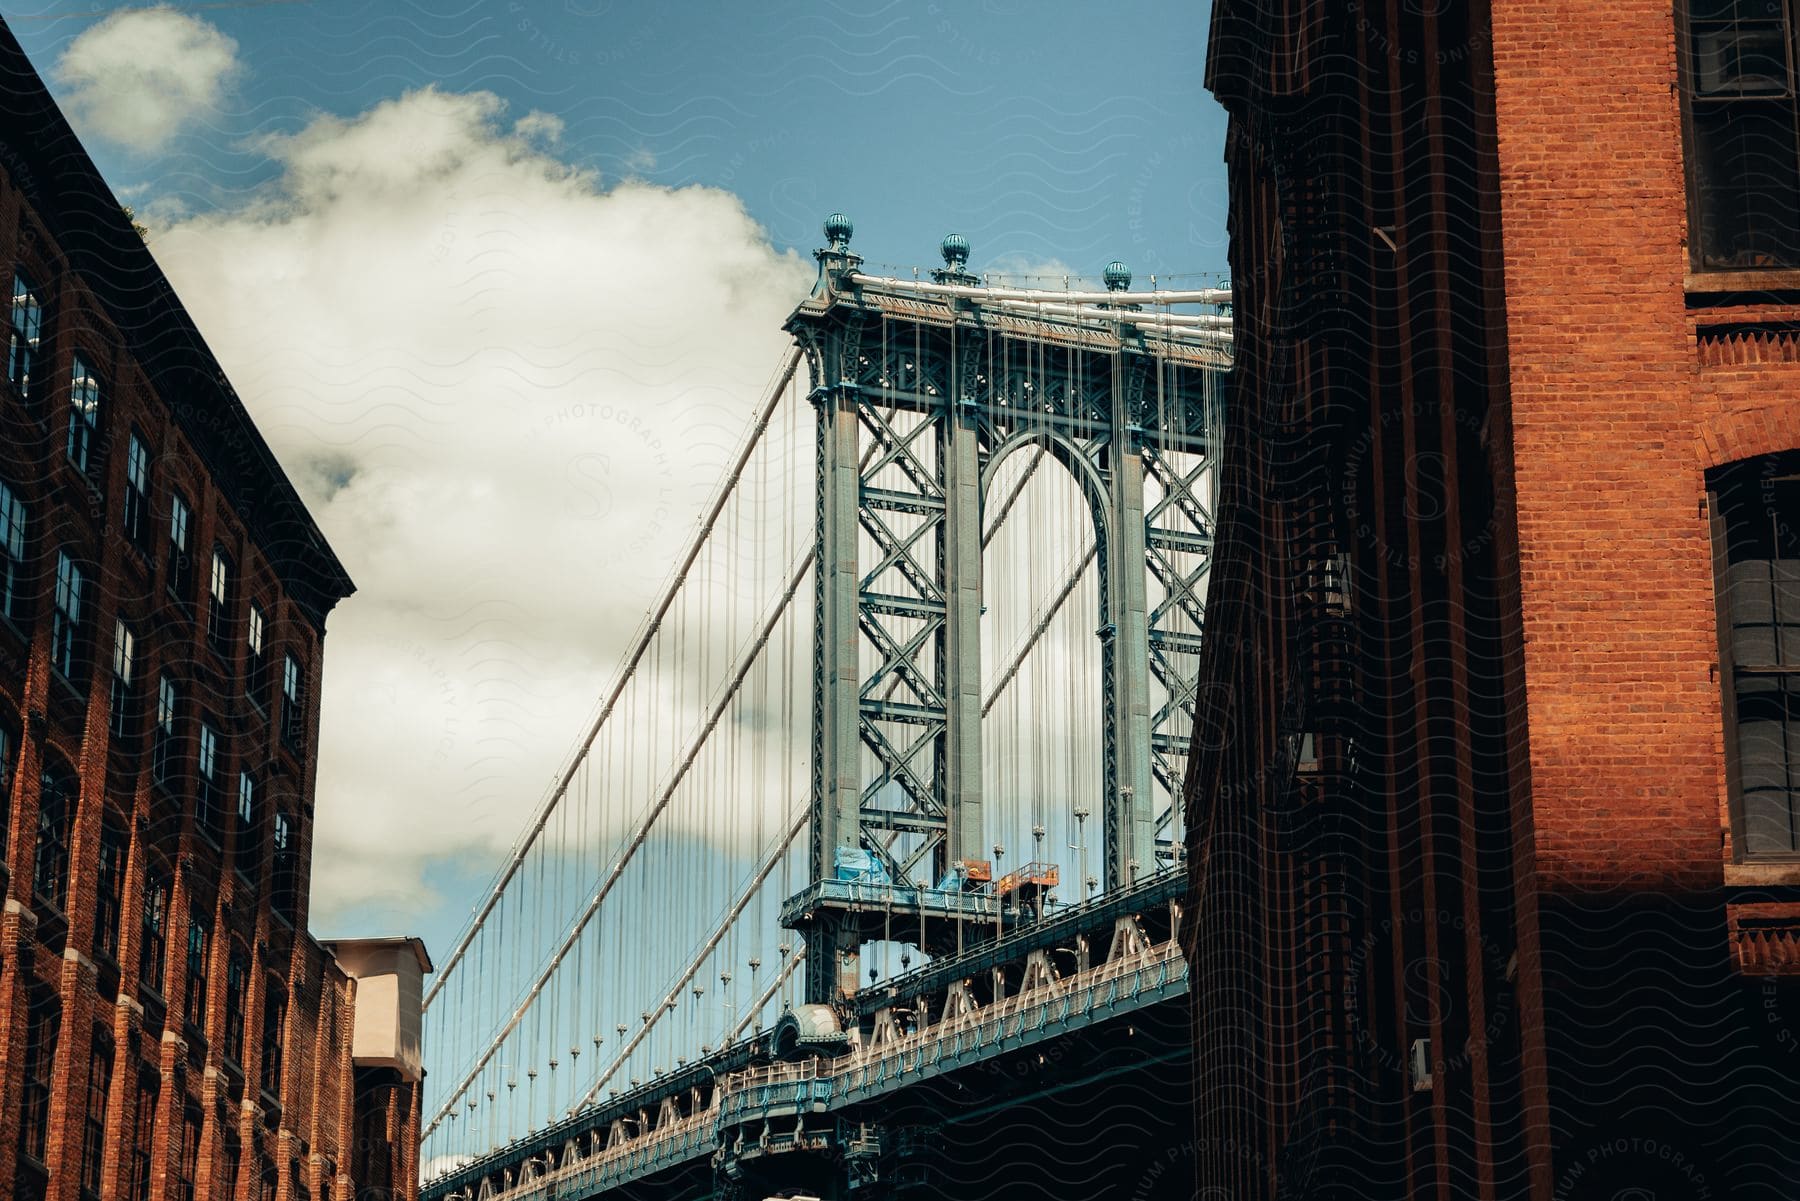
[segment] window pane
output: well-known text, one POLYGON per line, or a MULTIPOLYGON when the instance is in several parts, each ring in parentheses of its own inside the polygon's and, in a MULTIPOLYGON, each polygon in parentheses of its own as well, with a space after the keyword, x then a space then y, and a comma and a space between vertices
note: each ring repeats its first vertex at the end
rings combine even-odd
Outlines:
POLYGON ((72 356, 70 408, 67 455, 80 471, 87 471, 89 467, 89 454, 94 430, 97 424, 100 393, 99 383, 90 366, 79 353, 72 356))
POLYGON ((10 315, 8 342, 8 377, 22 396, 29 396, 31 371, 41 336, 41 307, 35 286, 22 271, 15 274, 10 315))
POLYGON ((1749 269, 1800 264, 1800 163, 1796 154, 1796 117, 1792 101, 1755 100, 1694 105, 1692 117, 1694 143, 1691 147, 1698 205, 1696 234, 1703 266, 1722 269, 1749 269))
POLYGON ((1800 703, 1786 676, 1739 677, 1737 688, 1738 768, 1747 850, 1753 854, 1786 853, 1797 850, 1794 834, 1794 792, 1800 760, 1800 703))
POLYGON ((23 503, 11 489, 0 482, 0 615, 14 620, 22 617, 24 606, 25 509, 23 503))
POLYGON ((1693 60, 1694 92, 1701 97, 1763 95, 1786 95, 1789 90, 1789 65, 1785 32, 1780 20, 1739 21, 1720 23, 1696 20, 1693 24, 1694 52, 1693 60))

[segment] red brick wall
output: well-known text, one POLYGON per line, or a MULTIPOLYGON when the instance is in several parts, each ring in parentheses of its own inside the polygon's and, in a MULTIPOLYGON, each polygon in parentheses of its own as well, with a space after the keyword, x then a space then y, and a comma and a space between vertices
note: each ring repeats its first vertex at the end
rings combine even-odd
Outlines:
POLYGON ((1722 744, 1709 534, 1696 441, 1720 407, 1699 367, 1683 290, 1685 199, 1672 6, 1665 0, 1625 0, 1600 6, 1538 0, 1511 0, 1493 5, 1501 205, 1537 867, 1546 886, 1705 887, 1721 879, 1722 744))
MULTIPOLYGON (((9 177, 0 171, 0 271, 9 295, 14 263, 26 261, 48 304, 34 405, 0 385, 0 477, 29 505, 32 578, 28 621, 0 630, 0 716, 23 732, 11 795, 0 798, 9 827, 0 933, 0 1107, 18 1115, 24 1090, 25 1004, 34 985, 54 988, 61 1008, 49 1127, 47 1196, 78 1201, 93 1032, 102 1031, 114 1045, 101 1195, 126 1197, 139 1072, 159 1083, 149 1201, 176 1201, 184 1113, 201 1118, 196 1197, 255 1201, 262 1160, 276 1168, 278 1201, 291 1201, 295 1163, 312 1198, 348 1199, 354 1193, 350 1045, 355 986, 305 931, 321 630, 283 594, 268 553, 250 539, 234 501, 215 486, 163 397, 155 395, 80 278, 70 270, 9 177), (80 778, 63 914, 39 919, 31 888, 41 765, 47 751, 72 763, 80 778), (74 549, 89 566, 85 695, 54 676, 50 666, 51 593, 57 549, 74 549), (81 480, 64 456, 70 354, 78 345, 98 367, 104 388, 94 488, 81 480), (137 753, 112 747, 107 716, 114 614, 125 616, 138 634, 137 680, 147 731, 137 753), (189 769, 170 789, 151 782, 148 728, 157 674, 167 670, 181 685, 189 769), (95 917, 103 814, 130 833, 118 961, 97 952, 95 917), (204 836, 192 821, 194 704, 203 704, 220 736, 221 846, 204 836), (153 449, 152 554, 141 557, 121 536, 127 434, 135 425, 153 449), (184 615, 166 593, 168 491, 177 485, 193 506, 194 594, 184 615), (207 644, 204 593, 213 543, 225 546, 236 572, 237 638, 223 659, 207 644), (140 986, 146 868, 152 865, 170 882, 164 988, 158 998, 140 986), (298 899, 292 925, 271 911, 268 813, 277 802, 288 807, 296 845, 298 899), (289 755, 278 736, 280 660, 292 649, 306 673, 305 754, 289 755), (261 712, 244 699, 243 600, 253 596, 268 614, 267 685, 261 712), (235 942, 251 955, 242 1063, 228 1060, 222 1040, 228 957, 235 942), (259 1090, 265 996, 271 980, 287 988, 284 1073, 274 1097, 259 1090), (204 1037, 186 1028, 188 915, 198 909, 210 924, 204 1037), (236 828, 236 774, 240 760, 258 770, 258 825, 236 828), (225 1131, 236 1131, 243 1147, 236 1193, 226 1191, 225 1131), (241 848, 250 871, 232 870, 241 848)), ((15 1122, 0 1123, 0 1201, 41 1175, 22 1162, 15 1122)))

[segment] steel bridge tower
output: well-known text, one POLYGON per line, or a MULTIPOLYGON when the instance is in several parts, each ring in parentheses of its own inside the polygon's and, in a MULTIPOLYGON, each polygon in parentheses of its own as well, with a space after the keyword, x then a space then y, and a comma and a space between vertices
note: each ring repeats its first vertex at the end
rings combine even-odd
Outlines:
POLYGON ((1108 265, 1105 294, 989 288, 966 270, 968 243, 955 234, 944 240, 945 266, 927 282, 869 277, 849 245, 853 226, 842 214, 827 219, 817 287, 786 324, 806 355, 817 416, 810 885, 784 905, 783 922, 806 935, 807 1000, 824 1004, 856 992, 860 947, 899 925, 932 954, 956 948, 964 930, 995 930, 995 900, 964 888, 964 866, 986 860, 990 848, 983 822, 981 633, 983 520, 998 467, 1016 449, 1039 446, 1073 476, 1092 516, 1100 597, 1102 771, 1091 806, 1101 817, 1105 888, 1125 887, 1179 847, 1181 767, 1192 722, 1194 669, 1211 550, 1220 401, 1229 355, 1221 316, 1176 315, 1145 304, 1229 301, 1226 293, 1132 293, 1124 264, 1108 265))

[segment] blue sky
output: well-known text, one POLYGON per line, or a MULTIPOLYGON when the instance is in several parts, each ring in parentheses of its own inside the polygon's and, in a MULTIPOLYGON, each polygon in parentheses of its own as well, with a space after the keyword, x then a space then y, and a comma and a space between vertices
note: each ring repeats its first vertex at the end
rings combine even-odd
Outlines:
MULTIPOLYGON (((449 5, 338 3, 203 4, 180 6, 235 39, 245 68, 227 107, 153 157, 95 143, 96 158, 117 189, 143 198, 176 196, 197 207, 267 179, 267 167, 243 139, 298 128, 318 110, 348 116, 418 86, 495 91, 520 112, 537 108, 563 118, 565 156, 610 178, 631 174, 666 185, 705 184, 734 190, 777 245, 812 249, 823 214, 841 208, 858 222, 857 246, 872 262, 930 264, 940 235, 954 229, 970 236, 977 266, 1014 255, 1092 272, 1116 256, 1145 274, 1224 271, 1223 115, 1202 87, 1206 5, 1164 2, 1108 6, 1022 0, 914 3, 883 0, 818 5, 656 4, 603 0, 487 0, 449 5)), ((39 6, 10 4, 3 10, 33 59, 49 74, 62 50, 103 11, 88 0, 39 6)))
POLYGON ((1058 280, 1123 258, 1138 275, 1200 284, 1225 271, 1224 115, 1202 87, 1207 5, 1164 0, 1110 6, 1018 0, 765 6, 576 0, 494 0, 458 5, 275 2, 177 5, 146 14, 76 1, 3 10, 115 189, 151 227, 151 245, 360 587, 329 623, 314 879, 314 927, 327 934, 417 931, 441 954, 578 735, 785 345, 779 323, 808 287, 822 217, 840 209, 856 220, 855 246, 875 267, 930 268, 946 231, 970 238, 973 268, 1058 280))

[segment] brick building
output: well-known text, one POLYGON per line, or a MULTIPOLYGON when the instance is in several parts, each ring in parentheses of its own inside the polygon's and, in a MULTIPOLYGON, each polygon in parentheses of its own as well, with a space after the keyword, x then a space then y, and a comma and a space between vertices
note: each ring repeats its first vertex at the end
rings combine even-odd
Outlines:
POLYGON ((416 1195, 418 978, 430 966, 417 942, 319 944, 306 931, 322 637, 327 612, 353 588, 147 250, 12 37, 0 24, 0 269, 8 293, 0 415, 0 995, 0 1198, 120 1198, 132 1201, 339 1201, 375 1190, 416 1195))
POLYGON ((1198 1180, 1204 1197, 1784 1197, 1800 1178, 1800 1132, 1787 1116, 1800 1076, 1800 706, 1794 699, 1800 618, 1800 61, 1794 0, 1489 0, 1214 0, 1207 83, 1228 109, 1237 357, 1191 795, 1188 945, 1193 975, 1198 1180))

